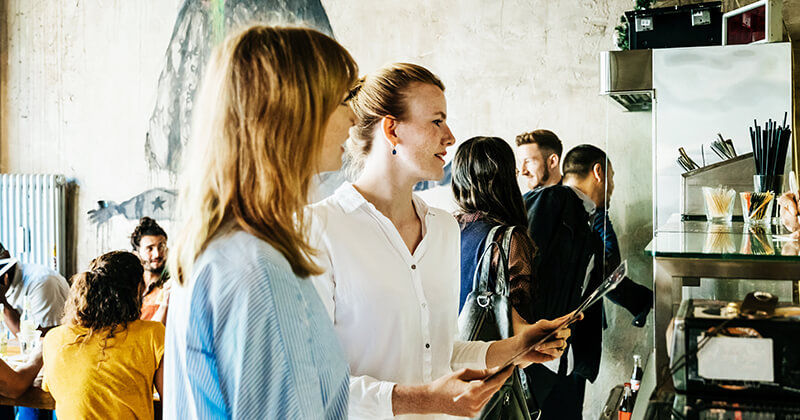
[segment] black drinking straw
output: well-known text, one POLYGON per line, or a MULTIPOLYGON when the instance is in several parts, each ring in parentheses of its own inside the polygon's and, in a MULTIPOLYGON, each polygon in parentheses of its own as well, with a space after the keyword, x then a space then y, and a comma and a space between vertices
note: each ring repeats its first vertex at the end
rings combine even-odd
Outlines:
POLYGON ((786 125, 789 113, 785 111, 783 124, 779 125, 777 120, 768 119, 765 123, 764 127, 759 126, 756 119, 754 119, 754 126, 749 128, 756 172, 759 175, 782 175, 790 141, 791 135, 791 131, 790 126, 786 125))

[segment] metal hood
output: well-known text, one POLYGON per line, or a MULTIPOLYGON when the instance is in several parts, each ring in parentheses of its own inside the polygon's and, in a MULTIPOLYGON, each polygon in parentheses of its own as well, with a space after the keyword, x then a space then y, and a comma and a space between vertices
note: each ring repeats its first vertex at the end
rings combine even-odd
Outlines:
POLYGON ((640 49, 638 50, 614 51, 600 52, 600 95, 608 95, 628 111, 650 111, 652 107, 653 84, 652 79, 652 49, 640 49))

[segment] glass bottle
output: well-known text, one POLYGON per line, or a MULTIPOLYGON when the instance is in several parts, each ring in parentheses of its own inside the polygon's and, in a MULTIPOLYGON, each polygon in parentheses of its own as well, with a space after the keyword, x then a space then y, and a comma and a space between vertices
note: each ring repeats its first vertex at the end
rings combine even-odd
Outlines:
POLYGON ((621 401, 618 413, 618 420, 631 420, 631 417, 633 409, 633 399, 631 387, 631 383, 625 383, 623 397, 621 401))
POLYGON ((26 295, 23 302, 23 312, 20 319, 20 333, 24 336, 29 336, 36 327, 35 321, 33 319, 30 308, 30 301, 26 295))
POLYGON ((630 383, 631 386, 632 396, 635 399, 638 393, 643 375, 643 371, 641 363, 641 355, 633 355, 634 361, 634 365, 630 383))

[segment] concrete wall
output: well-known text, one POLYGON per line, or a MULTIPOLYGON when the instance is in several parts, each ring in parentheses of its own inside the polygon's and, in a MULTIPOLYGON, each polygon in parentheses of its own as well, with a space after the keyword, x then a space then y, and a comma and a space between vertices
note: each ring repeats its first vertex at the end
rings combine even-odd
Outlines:
MULTIPOLYGON (((460 2, 323 0, 335 35, 351 51, 365 73, 391 61, 413 61, 430 67, 446 83, 450 126, 459 141, 475 135, 498 135, 512 142, 516 134, 536 128, 551 128, 565 141, 565 150, 580 143, 592 143, 607 149, 615 166, 617 188, 611 213, 625 255, 631 258, 636 280, 650 285, 651 265, 641 254, 652 233, 650 197, 650 113, 626 113, 598 94, 598 51, 612 49, 613 28, 622 12, 632 6, 631 0, 509 0, 501 2, 466 0, 460 2)), ((148 118, 156 98, 155 86, 180 2, 176 0, 144 1, 113 0, 80 2, 7 0, 3 3, 0 102, 0 172, 52 172, 65 174, 78 185, 73 243, 77 268, 83 268, 91 258, 109 249, 127 248, 127 236, 135 223, 118 216, 101 225, 91 224, 86 213, 100 200, 122 201, 153 187, 170 187, 175 182, 168 174, 150 170, 145 162, 144 145, 148 118)), ((586 419, 596 418, 610 389, 630 375, 632 352, 648 353, 652 340, 647 331, 630 328, 631 315, 607 304, 613 330, 606 333, 604 362, 598 382, 588 389, 586 419)), ((447 203, 447 192, 442 190, 427 193, 431 201, 447 203)))

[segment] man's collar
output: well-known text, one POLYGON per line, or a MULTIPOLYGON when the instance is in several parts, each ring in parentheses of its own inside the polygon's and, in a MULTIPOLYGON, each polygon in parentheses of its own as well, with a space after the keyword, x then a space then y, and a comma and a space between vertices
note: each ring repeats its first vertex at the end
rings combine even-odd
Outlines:
POLYGON ((589 196, 584 193, 578 188, 571 185, 568 185, 582 201, 585 210, 589 215, 593 215, 596 210, 596 205, 589 197, 589 196))

